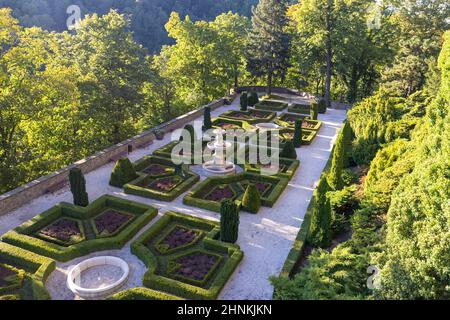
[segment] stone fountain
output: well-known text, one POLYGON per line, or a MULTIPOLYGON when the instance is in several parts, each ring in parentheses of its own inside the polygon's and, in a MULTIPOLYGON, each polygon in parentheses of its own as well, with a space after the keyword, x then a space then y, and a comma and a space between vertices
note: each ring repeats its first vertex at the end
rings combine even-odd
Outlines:
POLYGON ((217 175, 223 175, 233 173, 236 171, 236 167, 234 163, 226 160, 227 149, 228 150, 232 147, 231 143, 223 140, 223 136, 226 131, 222 129, 218 128, 213 130, 214 138, 212 141, 207 144, 209 150, 213 151, 213 159, 204 163, 203 165, 203 169, 208 172, 217 175))

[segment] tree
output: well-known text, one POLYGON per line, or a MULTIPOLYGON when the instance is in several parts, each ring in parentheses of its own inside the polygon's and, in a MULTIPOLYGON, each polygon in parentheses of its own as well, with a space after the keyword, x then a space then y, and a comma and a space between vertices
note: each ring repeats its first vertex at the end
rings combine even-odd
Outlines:
POLYGON ((209 107, 205 107, 204 110, 204 117, 203 126, 203 130, 206 130, 211 129, 212 125, 211 120, 211 108, 209 107))
POLYGON ((239 233, 239 207, 235 202, 227 200, 221 203, 220 214, 220 240, 226 242, 230 243, 234 243, 237 241, 239 233))
POLYGON ((293 143, 292 140, 287 140, 281 152, 280 153, 280 157, 285 158, 293 159, 297 159, 297 154, 293 143))
POLYGON ((261 206, 261 198, 260 194, 258 190, 254 184, 249 184, 247 187, 242 200, 242 208, 246 211, 250 213, 256 214, 259 210, 261 206))
POLYGON ((110 179, 109 184, 116 187, 121 188, 126 184, 131 181, 137 178, 138 176, 134 167, 128 158, 122 158, 117 161, 112 171, 110 179))
POLYGON ((80 168, 72 168, 69 173, 70 187, 73 197, 73 201, 75 205, 86 207, 89 204, 88 195, 86 191, 86 182, 83 174, 80 168))
POLYGON ((302 143, 302 120, 296 120, 295 123, 295 130, 294 134, 293 143, 295 148, 300 148, 302 143))
POLYGON ((346 143, 344 133, 345 124, 339 134, 336 141, 332 157, 332 163, 328 177, 328 182, 332 190, 339 190, 344 187, 344 183, 342 175, 343 175, 344 164, 346 151, 346 143))
POLYGON ((247 111, 248 101, 248 99, 247 92, 242 92, 240 96, 240 110, 243 111, 247 111))
POLYGON ((312 120, 317 120, 318 118, 318 103, 314 102, 311 105, 310 116, 312 120))
POLYGON ((267 95, 271 94, 274 79, 279 78, 284 80, 289 64, 289 54, 290 36, 286 31, 286 27, 288 23, 287 15, 288 1, 284 0, 260 0, 258 6, 253 10, 252 25, 252 29, 249 35, 247 51, 248 69, 252 75, 259 77, 267 76, 267 95))
POLYGON ((331 189, 328 184, 326 175, 322 175, 314 193, 314 204, 312 212, 310 229, 308 235, 308 243, 315 247, 326 247, 330 245, 332 238, 332 214, 330 201, 327 196, 327 192, 331 189))
POLYGON ((326 113, 327 108, 327 104, 325 99, 320 99, 318 103, 318 113, 324 114, 325 113, 326 113))
POLYGON ((251 90, 249 94, 248 101, 248 105, 252 107, 256 105, 259 101, 258 93, 254 90, 251 90))

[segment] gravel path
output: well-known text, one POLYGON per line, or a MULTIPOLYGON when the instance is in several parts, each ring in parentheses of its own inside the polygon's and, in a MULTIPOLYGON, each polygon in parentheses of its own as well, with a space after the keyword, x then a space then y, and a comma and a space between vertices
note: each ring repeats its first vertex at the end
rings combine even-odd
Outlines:
MULTIPOLYGON (((316 184, 325 166, 340 128, 346 117, 346 111, 331 109, 325 114, 320 114, 318 119, 325 123, 310 146, 303 146, 296 151, 301 164, 299 169, 273 208, 262 208, 257 215, 243 213, 241 216, 240 231, 238 242, 244 252, 244 258, 220 295, 218 299, 271 299, 273 290, 268 278, 279 273, 289 252, 297 234, 316 184)), ((114 163, 109 163, 86 175, 87 189, 91 201, 106 193, 112 195, 153 205, 159 209, 159 217, 165 212, 171 210, 208 219, 218 220, 218 213, 182 205, 183 194, 171 203, 124 194, 122 190, 107 185, 114 163)), ((57 263, 57 270, 50 275, 46 285, 54 299, 76 299, 66 285, 66 276, 70 267, 87 258, 103 255, 117 256, 130 264, 130 278, 123 288, 142 287, 141 277, 145 272, 145 265, 131 253, 128 244, 123 249, 99 252, 64 263, 57 263)), ((38 198, 10 213, 0 217, 0 235, 47 209, 62 201, 72 202, 71 191, 67 187, 54 194, 46 195, 38 198)), ((169 142, 171 137, 167 134, 163 141, 156 141, 148 147, 134 151, 129 157, 132 162, 169 142)), ((213 118, 228 110, 239 110, 239 99, 236 99, 231 106, 224 106, 212 112, 213 118)), ((137 235, 134 239, 157 220, 157 217, 137 235)), ((200 126, 197 133, 201 132, 200 126)))

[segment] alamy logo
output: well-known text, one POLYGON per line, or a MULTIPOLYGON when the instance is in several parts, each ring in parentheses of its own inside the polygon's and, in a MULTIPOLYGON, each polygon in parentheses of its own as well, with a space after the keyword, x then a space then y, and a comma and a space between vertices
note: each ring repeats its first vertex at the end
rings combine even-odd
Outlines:
POLYGON ((380 277, 379 275, 380 271, 378 267, 372 265, 367 268, 367 273, 370 274, 370 275, 367 280, 367 288, 371 290, 378 289, 376 290, 380 289, 380 277))
POLYGON ((79 28, 81 19, 81 10, 79 6, 77 5, 71 5, 67 8, 66 12, 69 16, 67 19, 66 23, 68 30, 74 30, 79 28))

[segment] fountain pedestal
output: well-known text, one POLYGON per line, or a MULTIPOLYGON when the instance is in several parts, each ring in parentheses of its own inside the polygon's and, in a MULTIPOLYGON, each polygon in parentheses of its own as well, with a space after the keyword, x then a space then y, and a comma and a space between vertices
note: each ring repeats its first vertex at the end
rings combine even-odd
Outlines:
POLYGON ((234 163, 226 160, 226 156, 227 152, 232 146, 232 144, 223 140, 223 135, 225 134, 225 130, 221 129, 214 129, 213 133, 215 137, 213 141, 209 142, 207 146, 209 150, 213 150, 213 160, 205 162, 203 165, 203 169, 212 174, 219 175, 223 175, 228 174, 235 173, 236 167, 234 163))

